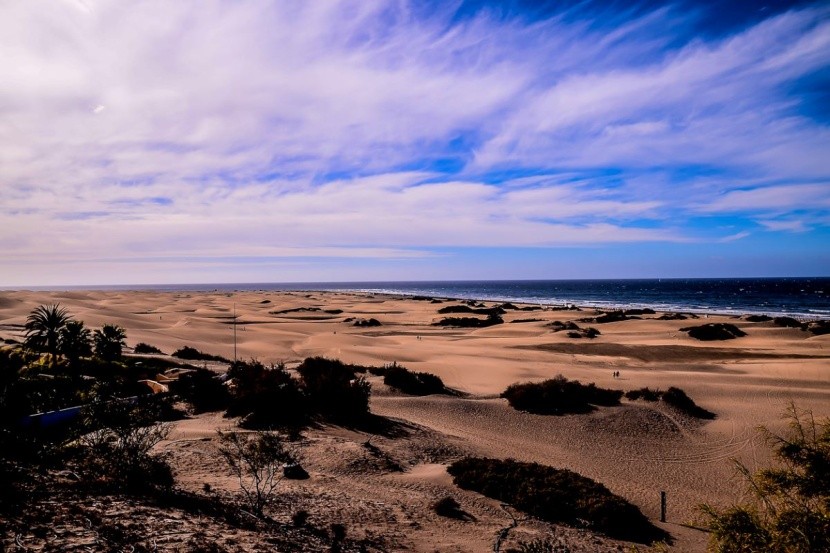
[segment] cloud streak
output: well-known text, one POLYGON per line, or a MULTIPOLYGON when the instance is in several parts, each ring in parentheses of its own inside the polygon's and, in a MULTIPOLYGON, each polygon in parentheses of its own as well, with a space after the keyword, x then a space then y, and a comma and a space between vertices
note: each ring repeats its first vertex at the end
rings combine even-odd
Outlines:
MULTIPOLYGON (((689 24, 681 10, 670 5, 634 16, 558 13, 535 19, 501 14, 486 7, 462 18, 446 6, 427 11, 407 1, 231 2, 89 0, 57 3, 34 0, 0 5, 0 188, 0 255, 28 266, 77 260, 170 259, 244 257, 248 265, 277 258, 430 258, 449 248, 566 247, 640 242, 684 244, 710 234, 697 222, 702 214, 731 214, 746 220, 746 227, 711 240, 715 243, 749 235, 826 228, 830 206, 830 137, 826 124, 808 113, 809 93, 798 93, 830 65, 830 10, 820 5, 780 13, 719 37, 685 36, 689 24)), ((20 278, 20 271, 0 277, 10 283, 20 278)))

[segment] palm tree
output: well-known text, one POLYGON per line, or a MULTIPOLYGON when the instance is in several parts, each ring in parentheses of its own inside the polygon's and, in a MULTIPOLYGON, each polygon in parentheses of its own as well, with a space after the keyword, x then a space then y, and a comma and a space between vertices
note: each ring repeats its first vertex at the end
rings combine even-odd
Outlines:
POLYGON ((76 362, 82 357, 86 357, 92 355, 92 348, 91 331, 85 327, 83 321, 75 321, 73 320, 66 323, 59 333, 59 348, 61 353, 72 363, 76 362))
POLYGON ((106 361, 112 361, 120 358, 122 354, 122 350, 126 345, 126 334, 124 329, 120 326, 109 324, 105 324, 100 330, 96 330, 94 334, 95 350, 95 355, 106 361))
POLYGON ((58 304, 48 306, 40 305, 29 314, 25 326, 26 332, 25 345, 33 350, 44 351, 55 356, 59 353, 59 344, 60 332, 71 319, 66 310, 58 304))

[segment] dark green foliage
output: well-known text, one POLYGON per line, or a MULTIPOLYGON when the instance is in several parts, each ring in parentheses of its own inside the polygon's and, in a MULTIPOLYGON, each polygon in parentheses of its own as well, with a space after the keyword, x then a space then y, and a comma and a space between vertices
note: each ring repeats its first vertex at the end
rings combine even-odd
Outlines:
POLYGON ((745 317, 745 320, 749 322, 765 322, 773 320, 773 318, 769 316, 765 315, 749 315, 745 317))
POLYGON ((505 313, 505 309, 501 307, 485 308, 473 308, 467 305, 455 305, 451 306, 447 306, 439 309, 437 313, 442 314, 467 313, 485 315, 501 315, 505 313))
POLYGON ((34 309, 27 317, 27 321, 24 327, 26 331, 25 346, 35 351, 45 352, 56 356, 59 352, 60 331, 71 319, 66 310, 58 304, 47 306, 41 305, 34 309))
POLYGON ((162 421, 168 418, 170 407, 165 398, 149 396, 130 400, 98 400, 89 405, 83 412, 83 431, 81 441, 86 447, 80 453, 79 469, 86 478, 106 483, 120 490, 143 493, 149 488, 157 487, 168 488, 173 484, 172 470, 163 458, 151 454, 151 450, 169 434, 170 426, 162 421))
POLYGON ((646 387, 637 390, 633 390, 626 392, 625 397, 630 400, 642 400, 652 402, 660 400, 687 415, 697 418, 710 420, 716 418, 716 414, 709 411, 699 406, 681 389, 674 387, 670 387, 667 391, 655 390, 646 387))
POLYGON ((700 507, 708 521, 711 532, 710 550, 720 553, 737 553, 761 551, 772 553, 806 553, 830 551, 830 419, 816 422, 811 412, 799 410, 792 404, 787 411, 790 431, 782 437, 762 428, 768 444, 772 446, 779 466, 760 470, 753 474, 746 466, 736 461, 737 470, 747 481, 755 501, 751 503, 719 509, 706 505, 700 507))
POLYGON ((655 314, 655 310, 648 308, 636 308, 624 310, 624 315, 628 316, 647 315, 651 315, 655 314))
POLYGON ((775 317, 773 320, 774 325, 782 327, 797 328, 802 328, 802 323, 799 321, 791 317, 782 316, 780 317, 775 317))
POLYGON ((333 360, 320 357, 306 358, 297 369, 312 410, 330 420, 338 422, 355 422, 365 418, 369 411, 368 405, 371 387, 364 377, 355 375, 355 369, 337 360, 333 360))
POLYGON ((218 375, 209 370, 200 368, 181 375, 177 380, 170 383, 170 391, 192 405, 194 412, 198 413, 215 411, 219 411, 227 408, 230 401, 230 396, 228 389, 218 375))
POLYGON ((506 398, 512 407, 518 410, 547 415, 561 415, 575 413, 587 413, 593 411, 597 405, 604 406, 611 406, 618 405, 623 394, 622 391, 599 388, 593 383, 584 385, 577 381, 570 381, 561 374, 551 379, 537 383, 527 383, 513 384, 502 393, 501 397, 506 398))
POLYGON ((559 332, 565 330, 572 330, 576 331, 581 328, 575 323, 571 321, 567 322, 557 320, 552 322, 547 325, 553 329, 553 332, 559 332))
POLYGON ((670 387, 667 391, 662 394, 662 400, 667 404, 690 416, 703 419, 712 419, 717 418, 715 414, 699 406, 681 389, 674 387, 670 387))
POLYGON ((435 326, 447 326, 469 328, 482 328, 504 323, 503 319, 499 315, 490 315, 485 319, 481 319, 473 317, 450 317, 444 318, 440 321, 432 324, 435 326))
MULTIPOLYGON (((685 320, 689 318, 686 314, 680 313, 668 313, 656 318, 659 320, 685 320)), ((692 318, 697 318, 696 316, 692 318)))
POLYGON ((133 350, 135 354, 158 354, 162 355, 165 353, 156 347, 142 342, 136 344, 133 350))
POLYGON ((124 329, 117 325, 105 324, 100 330, 96 330, 94 334, 95 354, 97 357, 105 361, 113 361, 121 358, 123 349, 126 345, 126 334, 124 329))
POLYGON ((309 407, 307 399, 300 388, 300 384, 286 371, 283 365, 266 367, 256 359, 248 362, 240 361, 232 364, 227 375, 233 379, 233 389, 227 411, 227 416, 241 416, 243 426, 250 428, 269 428, 281 426, 302 424, 308 416, 309 407))
POLYGON ((90 329, 85 328, 83 321, 70 320, 60 329, 59 336, 59 351, 64 355, 71 365, 76 365, 80 358, 84 357, 88 357, 92 355, 92 341, 90 329))
POLYGON ((687 332, 690 337, 703 341, 727 340, 745 336, 747 334, 734 325, 727 323, 709 323, 703 325, 681 328, 680 331, 687 332))
POLYGON ((353 326, 360 327, 373 327, 382 326, 381 322, 374 318, 368 319, 358 319, 353 322, 353 326))
POLYGON ((456 500, 450 496, 446 496, 433 503, 433 510, 440 516, 448 518, 460 519, 463 520, 469 518, 469 516, 461 507, 457 500, 456 500))
POLYGON ((428 373, 410 371, 401 366, 394 363, 386 368, 384 375, 384 384, 397 389, 406 394, 422 396, 433 394, 446 394, 450 393, 444 385, 442 380, 438 376, 428 373))
POLYGON ((655 402, 659 400, 664 393, 660 390, 652 390, 647 387, 636 390, 632 390, 625 393, 625 397, 630 400, 642 400, 651 402, 655 402))
POLYGON ((527 513, 543 520, 556 523, 577 524, 581 521, 586 521, 592 529, 616 538, 642 542, 650 542, 666 536, 653 526, 638 508, 610 492, 605 486, 571 471, 533 463, 524 463, 515 461, 468 457, 454 463, 447 469, 458 486, 510 504, 527 513))
POLYGON ((815 335, 824 335, 830 333, 830 321, 826 320, 821 320, 817 321, 813 321, 807 324, 805 329, 809 332, 815 335))
POLYGON ((184 346, 174 352, 172 356, 182 359, 189 360, 213 361, 220 362, 230 362, 228 359, 221 356, 213 355, 202 352, 190 346, 184 346))

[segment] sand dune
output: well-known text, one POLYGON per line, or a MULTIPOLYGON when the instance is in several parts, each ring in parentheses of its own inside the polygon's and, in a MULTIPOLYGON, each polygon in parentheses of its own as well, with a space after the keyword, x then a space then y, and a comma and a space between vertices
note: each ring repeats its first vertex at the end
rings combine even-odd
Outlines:
MULTIPOLYGON (((461 452, 538 462, 570 469, 597 480, 632 502, 653 520, 659 516, 659 491, 669 493, 669 523, 663 526, 676 538, 672 551, 701 551, 706 535, 679 525, 693 521, 699 502, 726 503, 741 497, 728 459, 737 457, 752 467, 768 463, 769 455, 754 430, 759 424, 780 428, 780 415, 790 400, 820 416, 830 416, 830 337, 712 314, 706 322, 731 322, 749 335, 726 342, 698 342, 678 330, 696 321, 657 320, 656 316, 597 325, 602 334, 595 339, 573 339, 545 325, 555 320, 574 321, 591 315, 585 312, 540 311, 506 313, 505 324, 477 330, 434 327, 441 306, 405 298, 341 293, 213 292, 171 293, 138 291, 134 292, 0 292, 0 338, 20 340, 25 316, 39 304, 59 302, 91 328, 110 322, 125 327, 130 345, 145 341, 169 353, 185 345, 216 355, 233 358, 233 311, 237 316, 237 355, 291 366, 308 356, 321 355, 353 363, 380 365, 396 361, 410 369, 433 373, 468 397, 407 397, 391 391, 373 376, 372 412, 409 424, 406 438, 371 438, 390 457, 384 461, 370 456, 362 445, 370 436, 331 427, 309 430, 302 450, 311 480, 287 484, 285 500, 331 519, 340 518, 367 535, 386 535, 391 550, 436 551, 482 551, 490 549, 494 535, 510 518, 496 502, 453 487, 443 467, 461 452), (701 406, 719 415, 715 421, 699 422, 656 404, 624 401, 621 407, 602 408, 590 414, 548 417, 514 411, 497 395, 512 383, 546 379, 560 373, 570 378, 618 389, 681 387, 701 406), (429 509, 432 502, 444 495, 456 496, 477 522, 466 522, 439 518, 429 509), (344 321, 350 317, 379 319, 383 326, 364 330, 344 321), (533 317, 543 321, 510 324, 511 320, 533 317), (388 470, 390 458, 403 470, 388 470)), ((197 489, 205 481, 232 489, 234 483, 218 471, 213 432, 233 423, 216 414, 179 422, 166 446, 178 461, 180 481, 197 489)), ((515 531, 532 534, 540 529, 528 520, 515 531)))

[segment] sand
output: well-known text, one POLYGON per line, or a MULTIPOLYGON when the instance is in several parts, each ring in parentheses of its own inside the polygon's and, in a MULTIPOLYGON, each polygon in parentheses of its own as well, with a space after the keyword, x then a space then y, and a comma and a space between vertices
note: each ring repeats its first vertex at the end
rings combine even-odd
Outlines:
MULTIPOLYGON (((671 551, 703 551, 708 536, 685 525, 696 523, 696 505, 705 502, 722 505, 741 499, 743 491, 729 460, 736 457, 752 468, 769 463, 769 452, 757 434, 758 425, 781 429, 781 415, 790 400, 820 416, 830 416, 830 337, 712 314, 701 320, 656 320, 657 315, 606 324, 577 323, 601 330, 597 339, 573 339, 546 326, 551 320, 574 321, 595 315, 593 311, 507 311, 504 324, 482 329, 450 329, 430 325, 442 317, 436 310, 454 302, 438 304, 401 297, 327 292, 32 292, 0 292, 0 338, 20 339, 25 316, 37 305, 58 302, 92 328, 109 322, 126 328, 129 346, 146 342, 169 353, 185 345, 232 359, 234 352, 233 312, 237 312, 237 356, 293 366, 306 357, 320 355, 353 363, 381 365, 395 361, 412 370, 434 373, 465 396, 408 397, 387 388, 379 377, 369 377, 373 387, 372 412, 398 421, 396 435, 374 436, 330 426, 310 429, 296 446, 311 479, 285 482, 274 517, 288 519, 296 509, 306 509, 319 523, 344 522, 351 537, 382 537, 388 550, 427 551, 490 551, 499 531, 519 519, 509 541, 554 532, 577 550, 614 551, 620 542, 529 520, 482 496, 455 488, 444 467, 459 455, 472 454, 537 462, 572 470, 597 480, 639 507, 651 520, 658 520, 660 490, 668 493, 668 523, 658 524, 675 538, 671 551), (600 408, 592 414, 554 417, 517 412, 498 396, 510 383, 548 379, 557 374, 615 389, 680 387, 701 406, 717 414, 716 421, 695 421, 659 404, 625 401, 621 407, 600 408), (699 342, 678 329, 706 322, 730 322, 749 335, 732 341, 699 342), (455 497, 472 518, 466 522, 438 517, 429 506, 446 495, 455 497), (383 326, 357 329, 346 318, 377 318, 383 326), (510 323, 528 317, 542 321, 510 323), (369 438, 377 450, 363 445, 369 438)), ((233 493, 237 485, 223 469, 216 450, 215 430, 234 423, 214 413, 178 421, 170 438, 159 447, 173 457, 179 484, 196 491, 206 484, 233 493)))

